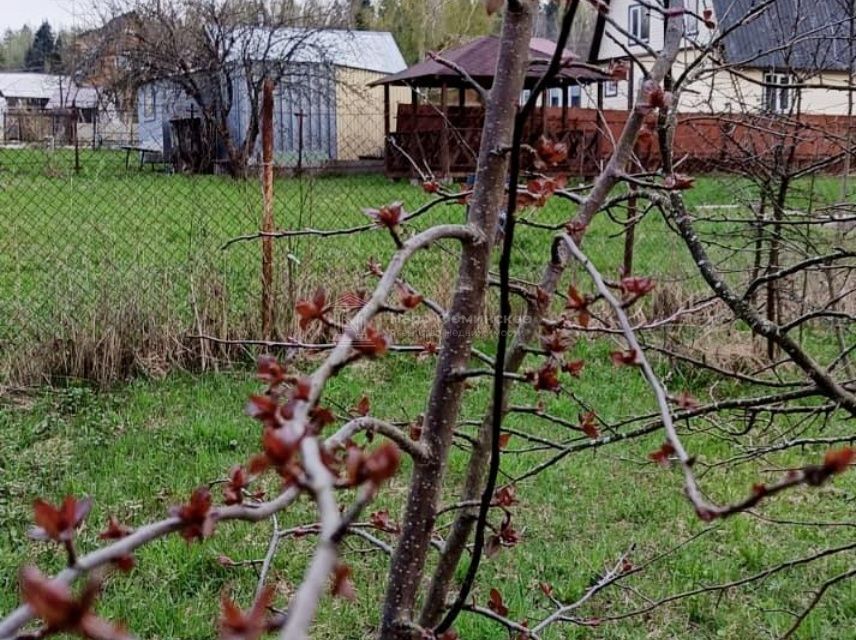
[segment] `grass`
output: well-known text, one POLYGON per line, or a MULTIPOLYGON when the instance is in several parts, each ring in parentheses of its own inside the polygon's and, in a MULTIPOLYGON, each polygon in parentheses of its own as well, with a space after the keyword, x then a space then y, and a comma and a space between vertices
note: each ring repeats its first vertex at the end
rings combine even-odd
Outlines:
MULTIPOLYGON (((178 336, 199 326, 225 334, 253 331, 258 297, 258 245, 251 242, 220 252, 224 241, 255 229, 260 208, 256 183, 124 171, 119 154, 84 155, 81 175, 71 175, 68 155, 2 150, 0 156, 0 361, 42 339, 50 350, 63 338, 136 339, 130 358, 144 352, 140 336, 153 341, 161 325, 178 336)), ((73 384, 0 404, 0 613, 16 606, 16 567, 31 561, 51 572, 61 567, 61 553, 26 537, 34 497, 57 501, 69 493, 93 495, 96 505, 81 533, 81 549, 92 549, 108 513, 134 526, 159 517, 201 483, 223 477, 233 464, 247 460, 258 448, 258 427, 240 412, 246 396, 258 387, 241 367, 218 373, 170 373, 162 379, 137 379, 104 393, 73 384)), ((549 581, 563 600, 574 600, 603 568, 631 546, 637 565, 700 533, 700 537, 627 582, 652 599, 705 584, 726 582, 793 558, 852 541, 853 528, 773 524, 742 514, 707 531, 681 496, 678 472, 649 465, 646 454, 660 446, 661 434, 572 456, 519 487, 514 526, 523 532, 523 543, 487 561, 477 583, 476 600, 483 604, 491 587, 499 588, 514 619, 537 619, 545 606, 537 582, 549 581)), ((141 550, 134 573, 110 579, 100 610, 147 638, 213 638, 219 593, 227 587, 246 605, 256 583, 251 569, 222 566, 222 554, 238 562, 263 556, 270 527, 226 524, 205 544, 186 545, 177 535, 141 550)), ((768 638, 784 631, 816 585, 854 565, 851 551, 722 595, 699 595, 658 609, 644 617, 588 628, 564 626, 548 638, 768 638)), ((277 181, 277 226, 333 228, 365 222, 359 209, 401 199, 410 211, 427 198, 418 187, 373 176, 277 181)), ((430 381, 430 363, 392 355, 380 362, 358 365, 334 379, 324 399, 341 413, 368 392, 375 414, 404 420, 420 414, 430 381)), ((288 286, 285 251, 294 254, 292 283, 298 292, 309 291, 321 282, 334 291, 368 285, 363 268, 368 255, 383 259, 392 249, 381 231, 343 239, 278 243, 278 272, 288 286)), ((610 366, 611 339, 580 339, 572 353, 588 362, 582 378, 571 385, 574 395, 608 420, 652 409, 649 392, 634 371, 610 366)), ((368 638, 376 623, 387 563, 355 543, 346 551, 359 595, 355 604, 324 599, 313 637, 335 639, 368 638)), ((702 289, 682 246, 654 213, 637 228, 637 272, 658 276, 658 291, 684 296, 702 289)), ((852 521, 856 476, 850 474, 819 490, 800 490, 764 504, 762 514, 804 521, 852 521)), ((762 464, 710 469, 702 481, 716 499, 734 498, 772 471, 819 459, 822 449, 777 453, 762 464)), ((850 640, 856 609, 856 586, 847 581, 830 590, 819 609, 807 619, 796 637, 850 640)), ((421 255, 406 273, 409 280, 440 300, 448 296, 455 259, 442 251, 421 255)), ((272 574, 282 605, 300 578, 314 541, 302 539, 283 543, 272 574)), ((691 207, 751 202, 753 189, 738 181, 704 177, 688 195, 691 207)), ((586 237, 586 250, 605 273, 613 274, 623 252, 616 226, 601 215, 586 237)), ((715 399, 743 391, 716 384, 707 376, 663 363, 660 371, 672 389, 687 388, 700 397, 715 399)), ((522 227, 514 274, 534 278, 545 256, 545 232, 522 227)), ((699 428, 686 436, 702 466, 735 453, 715 432, 699 428)), ((546 458, 515 435, 503 460, 503 471, 514 477, 546 458)), ((580 614, 594 618, 626 610, 639 601, 632 591, 616 589, 590 603, 580 614)), ((466 615, 456 627, 466 640, 505 637, 490 621, 466 615)), ((373 506, 400 513, 408 470, 404 469, 373 506)), ((480 380, 468 394, 463 417, 479 418, 490 389, 480 380)), ((551 438, 567 437, 558 429, 512 415, 507 426, 551 438)), ((452 500, 467 459, 457 450, 450 460, 445 501, 452 500)), ((573 420, 580 410, 571 397, 543 397, 549 411, 573 420)), ((567 205, 555 200, 537 215, 538 221, 559 221, 568 215, 567 205)), ((282 526, 312 521, 311 505, 305 501, 283 518, 282 526)), ((460 219, 461 208, 445 206, 419 223, 460 219)), ((816 185, 826 201, 838 196, 834 179, 816 185)), ((517 389, 513 403, 535 402, 531 390, 517 389)), ((825 335, 809 335, 819 353, 829 348, 825 335)), ((706 224, 710 232, 729 233, 729 222, 706 224)), ((782 433, 798 424, 796 416, 783 420, 782 433)), ((830 434, 844 426, 833 420, 822 428, 830 434)), ((726 416, 735 431, 744 425, 736 416, 726 416)), ((737 330, 728 340, 748 343, 737 330)))
MULTIPOLYGON (((122 152, 81 151, 80 171, 75 173, 73 154, 67 150, 0 149, 0 376, 20 384, 65 377, 90 378, 104 385, 133 373, 158 373, 177 363, 196 365, 205 354, 182 337, 189 333, 207 333, 226 338, 259 334, 260 243, 256 240, 220 249, 229 239, 258 230, 262 206, 257 181, 237 181, 221 176, 185 176, 124 169, 122 152)), ((384 261, 394 248, 383 230, 370 233, 323 240, 300 238, 277 242, 275 254, 275 292, 280 335, 289 335, 294 329, 291 314, 294 301, 317 287, 319 273, 333 294, 366 285, 365 264, 369 255, 384 261)), ((427 201, 428 196, 407 181, 391 182, 378 175, 276 180, 275 216, 277 228, 343 228, 368 222, 361 209, 400 200, 411 211, 427 201)), ((658 216, 650 214, 639 228, 639 262, 656 266, 659 277, 670 282, 686 281, 692 270, 658 216)), ((407 276, 425 294, 444 300, 456 266, 445 252, 426 252, 412 262, 407 276)), ((545 232, 523 227, 514 264, 518 277, 535 278, 545 259, 545 232)), ((689 196, 691 202, 730 203, 737 197, 751 198, 751 188, 733 181, 702 179, 689 196)), ((589 251, 612 270, 621 257, 621 243, 611 240, 617 227, 600 219, 588 236, 589 251)), ((461 221, 463 208, 444 205, 408 227, 415 231, 438 221, 461 221)), ((533 217, 540 221, 560 221, 569 217, 568 203, 555 200, 533 217)))
MULTIPOLYGON (((258 447, 258 426, 239 411, 246 396, 257 388, 248 370, 225 374, 173 375, 163 381, 137 381, 109 394, 97 394, 86 388, 69 388, 39 396, 31 406, 7 407, 0 418, 0 532, 0 612, 15 606, 15 570, 23 562, 37 562, 43 569, 58 570, 62 555, 57 549, 26 539, 30 501, 39 495, 56 501, 66 494, 92 494, 96 505, 81 535, 81 549, 91 549, 108 513, 135 525, 163 515, 169 505, 180 503, 194 486, 223 476, 232 464, 247 459, 258 447)), ((660 435, 573 456, 517 488, 521 503, 513 512, 524 542, 486 562, 477 586, 476 601, 485 602, 490 587, 500 588, 513 617, 534 619, 544 604, 537 582, 551 582, 560 598, 573 600, 605 566, 633 545, 632 560, 638 564, 705 530, 681 496, 679 474, 646 463, 646 454, 661 442, 660 435)), ((212 638, 219 592, 226 587, 246 603, 256 582, 251 569, 222 567, 220 555, 239 561, 263 557, 270 527, 226 524, 205 544, 186 545, 177 535, 141 550, 134 573, 110 580, 100 610, 124 621, 143 638, 212 638)), ((853 552, 778 575, 748 588, 692 598, 657 610, 644 618, 609 624, 590 630, 567 626, 548 638, 762 638, 786 629, 792 612, 806 603, 808 588, 853 565, 853 552)), ((852 540, 852 529, 772 525, 744 515, 726 521, 627 583, 653 599, 704 584, 729 581, 783 561, 852 540)), ((374 413, 402 418, 416 416, 429 383, 430 364, 392 356, 386 361, 358 367, 335 379, 326 397, 331 406, 352 407, 364 391, 370 393, 374 413)), ((376 621, 386 561, 351 544, 344 556, 355 568, 357 603, 324 600, 314 638, 366 638, 376 621)), ((572 391, 608 419, 650 408, 649 395, 635 372, 597 365, 606 361, 610 343, 596 341, 577 344, 574 353, 591 363, 572 391)), ((798 491, 762 507, 765 516, 812 520, 852 520, 853 474, 823 489, 798 491)), ((832 591, 796 637, 852 639, 852 618, 856 613, 856 589, 846 582, 832 591)), ((304 570, 312 539, 283 542, 272 576, 283 604, 304 570)), ((734 497, 767 473, 752 466, 740 466, 728 472, 707 474, 705 484, 716 498, 734 497)), ((522 439, 511 437, 502 470, 514 476, 546 457, 544 452, 515 453, 527 448, 522 439)), ((632 595, 617 590, 580 612, 589 618, 630 608, 632 595)), ((718 439, 698 433, 687 442, 702 463, 723 457, 728 450, 718 439)), ((502 637, 499 628, 477 617, 465 616, 457 627, 465 639, 502 637)), ((388 507, 394 517, 400 512, 408 469, 404 469, 372 508, 388 507)), ((819 450, 771 456, 768 467, 791 466, 819 457, 819 450)), ((465 415, 476 417, 488 393, 488 382, 478 382, 468 398, 465 415)), ((451 459, 446 500, 451 500, 465 463, 464 454, 456 451, 451 459)), ((579 410, 566 396, 544 398, 549 411, 571 418, 579 410)), ((561 433, 517 416, 508 426, 556 438, 561 433)), ((313 520, 308 501, 280 520, 283 527, 313 520)), ((532 401, 531 392, 519 389, 514 402, 532 401)))

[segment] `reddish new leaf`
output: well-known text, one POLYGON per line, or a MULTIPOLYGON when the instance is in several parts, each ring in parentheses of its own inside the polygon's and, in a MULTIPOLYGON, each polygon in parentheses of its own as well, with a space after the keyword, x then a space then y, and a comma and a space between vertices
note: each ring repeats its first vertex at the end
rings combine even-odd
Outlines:
POLYGON ((666 177, 663 182, 664 188, 668 190, 687 190, 693 188, 695 179, 693 177, 678 173, 673 173, 666 177))
POLYGON ((352 571, 348 565, 340 563, 334 569, 331 588, 331 595, 351 601, 356 600, 356 593, 352 582, 350 578, 352 571))
POLYGON ((498 439, 499 447, 502 450, 506 449, 511 438, 512 434, 508 433, 501 433, 498 439))
POLYGON ((488 603, 488 608, 495 612, 498 616, 506 617, 509 611, 505 605, 501 593, 495 588, 491 588, 488 603))
POLYGON ((665 110, 672 106, 673 100, 673 95, 669 92, 663 91, 665 90, 651 80, 644 80, 642 87, 643 93, 646 97, 647 107, 653 109, 665 110))
POLYGON ((120 628, 96 616, 91 609, 100 590, 100 580, 97 576, 89 580, 79 597, 75 597, 68 586, 58 581, 48 579, 35 567, 29 566, 22 569, 20 575, 20 582, 23 599, 45 624, 45 635, 65 632, 96 640, 125 640, 130 637, 120 628))
POLYGON ((513 485, 504 485, 496 490, 494 494, 494 503, 498 506, 507 508, 517 504, 516 491, 513 485))
POLYGON ((422 351, 418 353, 417 358, 419 360, 423 360, 431 357, 436 355, 439 351, 437 344, 432 341, 428 341, 422 345, 422 351))
POLYGON ((697 399, 693 397, 690 393, 683 389, 675 398, 675 401, 678 405, 680 407, 687 410, 693 410, 699 408, 700 405, 697 399))
POLYGON ((632 349, 621 351, 614 351, 609 354, 614 366, 633 366, 639 364, 638 353, 632 349))
POLYGON ((569 149, 566 143, 551 140, 545 136, 541 136, 537 142, 535 148, 538 158, 544 165, 554 167, 567 159, 569 149))
POLYGON ((366 482, 370 482, 378 486, 391 477, 397 472, 400 462, 400 452, 395 444, 386 442, 367 455, 359 447, 351 446, 348 451, 346 462, 347 479, 349 486, 356 486, 366 482))
POLYGON ((401 533, 399 525, 392 521, 389 513, 387 509, 384 509, 374 512, 370 516, 370 524, 379 530, 395 534, 401 533))
POLYGON ((543 390, 558 393, 560 389, 559 372, 558 366, 553 361, 548 361, 536 372, 533 384, 536 390, 543 390))
POLYGON ((395 229, 401 222, 405 213, 402 202, 396 202, 383 206, 379 209, 366 208, 362 211, 368 216, 374 220, 376 225, 380 227, 384 227, 390 229, 395 229))
MULTIPOLYGON (((121 539, 133 533, 133 529, 122 524, 113 516, 110 516, 105 530, 100 533, 98 537, 102 540, 116 540, 121 539)), ((125 554, 112 562, 122 571, 130 571, 136 564, 133 556, 129 554, 125 554)))
POLYGON ((649 454, 649 459, 654 462, 664 467, 668 467, 670 463, 670 458, 675 452, 675 448, 668 442, 664 442, 659 449, 649 454))
POLYGON ((423 296, 421 296, 405 285, 399 283, 397 286, 399 294, 399 298, 402 305, 405 309, 413 309, 419 306, 423 301, 423 296))
POLYGON ((281 476, 288 479, 291 475, 289 468, 298 449, 302 437, 291 437, 283 430, 276 430, 265 428, 262 437, 263 453, 253 458, 249 465, 249 472, 254 475, 262 472, 273 466, 281 476))
POLYGON ((422 426, 423 418, 420 416, 419 418, 411 423, 409 427, 409 436, 411 440, 415 441, 419 441, 421 437, 422 433, 422 426))
POLYGON ((490 16, 494 14, 500 10, 504 4, 504 0, 485 0, 485 9, 488 16, 490 16))
POLYGON ((596 441, 600 436, 600 432, 597 426, 596 414, 590 411, 583 414, 580 419, 580 427, 584 434, 591 439, 596 441))
POLYGON ((542 336, 541 339, 542 346, 547 353, 551 356, 558 357, 570 347, 571 340, 567 334, 557 330, 554 330, 547 334, 542 336))
POLYGON ((370 401, 367 395, 363 395, 360 399, 357 404, 354 408, 354 413, 360 416, 364 417, 368 415, 370 411, 370 401))
POLYGON ((856 449, 848 447, 830 450, 824 456, 823 468, 831 474, 840 474, 846 471, 850 465, 856 462, 856 449))
POLYGON ((651 292, 656 286, 655 282, 651 277, 637 276, 628 276, 621 279, 619 286, 624 295, 630 295, 634 297, 638 297, 643 296, 651 292))
POLYGON ((32 528, 29 532, 30 537, 40 540, 45 540, 49 539, 60 542, 67 542, 73 539, 75 529, 80 525, 91 509, 92 502, 89 497, 78 500, 71 496, 67 496, 59 506, 54 506, 40 499, 35 500, 33 506, 35 522, 37 526, 32 528))
POLYGON ((133 532, 133 529, 122 524, 113 516, 109 516, 106 529, 99 534, 99 539, 104 540, 117 540, 125 537, 129 535, 133 532))
POLYGON ((348 291, 340 295, 337 301, 338 306, 349 311, 355 311, 360 309, 365 305, 367 301, 365 292, 361 291, 352 292, 348 291))
POLYGON ((570 375, 575 378, 579 378, 584 367, 585 363, 583 360, 573 360, 567 362, 562 365, 562 370, 570 375))
POLYGON ((210 536, 213 532, 216 522, 216 512, 212 508, 213 500, 208 487, 199 487, 193 491, 189 500, 186 504, 170 508, 170 514, 182 521, 181 535, 189 542, 196 539, 201 540, 210 536))
POLYGON ((388 348, 388 342, 386 336, 370 326, 364 330, 362 334, 353 341, 353 345, 354 349, 366 357, 373 358, 379 357, 385 354, 388 348))
POLYGON ((278 362, 276 358, 270 355, 263 355, 258 358, 257 365, 257 375, 260 380, 265 383, 271 388, 276 386, 284 381, 286 373, 285 368, 278 362))
POLYGON ((280 407, 275 398, 268 395, 251 395, 245 407, 245 412, 248 416, 261 422, 265 425, 271 428, 276 428, 280 427, 278 417, 280 407))
POLYGON ((240 504, 243 502, 244 490, 249 484, 249 479, 244 468, 240 465, 234 465, 230 471, 229 478, 223 488, 224 502, 227 505, 240 504))
POLYGON ((322 319, 329 309, 326 302, 326 293, 324 289, 319 287, 315 292, 311 300, 299 300, 296 304, 295 309, 300 319, 299 324, 300 328, 304 329, 309 326, 312 322, 322 319))
POLYGON ((230 599, 224 594, 221 598, 221 615, 219 623, 220 640, 257 640, 263 636, 268 627, 267 611, 273 600, 275 590, 270 586, 266 586, 248 611, 243 611, 230 599))

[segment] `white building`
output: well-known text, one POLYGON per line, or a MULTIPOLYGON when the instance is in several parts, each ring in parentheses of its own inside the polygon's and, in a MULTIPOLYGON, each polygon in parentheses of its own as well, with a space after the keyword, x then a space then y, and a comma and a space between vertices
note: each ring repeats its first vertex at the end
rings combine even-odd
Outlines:
MULTIPOLYGON (((682 2, 687 11, 683 16, 684 38, 672 74, 677 78, 688 70, 688 81, 680 95, 679 111, 715 113, 746 111, 847 115, 851 56, 849 41, 852 6, 841 0, 824 0, 811 3, 811 10, 803 0, 779 0, 763 6, 755 0, 670 0, 670 7, 682 2), (708 55, 697 65, 698 59, 705 51, 708 55)), ((664 43, 664 14, 654 6, 664 7, 664 0, 601 0, 608 8, 608 16, 599 13, 589 58, 591 62, 625 61, 628 68, 628 80, 607 83, 603 89, 603 107, 609 109, 626 109, 630 107, 647 70, 652 67, 654 59, 649 50, 660 51, 664 43)), ((596 98, 590 95, 585 98, 585 106, 595 106, 596 98)))

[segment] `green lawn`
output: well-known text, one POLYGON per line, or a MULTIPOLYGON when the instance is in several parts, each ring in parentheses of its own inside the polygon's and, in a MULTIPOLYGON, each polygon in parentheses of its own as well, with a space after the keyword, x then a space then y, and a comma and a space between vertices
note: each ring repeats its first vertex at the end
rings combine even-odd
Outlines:
MULTIPOLYGON (((188 177, 124 171, 119 154, 84 154, 81 175, 71 174, 68 154, 0 152, 0 375, 41 340, 46 351, 62 351, 64 337, 96 336, 100 343, 133 339, 138 359, 164 326, 176 336, 200 328, 223 335, 249 335, 257 326, 260 256, 256 241, 220 251, 224 241, 257 228, 260 206, 257 183, 218 177, 188 177)), ((682 497, 679 473, 650 464, 646 456, 663 441, 659 435, 575 454, 519 486, 514 525, 523 533, 523 543, 486 562, 477 582, 476 601, 484 605, 491 586, 500 589, 514 619, 538 620, 547 609, 537 583, 549 581, 563 601, 577 598, 606 565, 633 546, 632 561, 637 565, 701 533, 697 539, 587 605, 580 615, 604 617, 686 589, 738 579, 787 560, 853 541, 856 474, 849 474, 820 489, 795 491, 765 503, 758 513, 787 520, 849 522, 847 526, 818 528, 799 524, 772 524, 744 514, 707 530, 682 497)), ((134 526, 161 516, 198 485, 218 478, 258 450, 258 425, 241 414, 245 398, 257 388, 251 372, 238 366, 218 373, 171 373, 161 379, 137 379, 102 393, 77 385, 0 400, 0 613, 16 606, 16 567, 31 561, 51 572, 61 567, 61 553, 25 537, 35 496, 58 502, 67 493, 92 495, 96 505, 81 533, 81 549, 92 549, 108 513, 134 526)), ((142 639, 212 638, 219 593, 227 587, 246 605, 256 582, 251 568, 226 568, 217 560, 224 553, 237 562, 264 556, 270 525, 226 524, 205 544, 186 545, 178 535, 145 548, 132 575, 110 578, 100 611, 123 621, 142 639)), ((853 566, 853 551, 737 589, 698 596, 659 608, 644 617, 589 628, 557 627, 547 638, 773 638, 784 631, 820 582, 853 566)), ((276 226, 331 228, 364 223, 360 209, 402 199, 409 211, 427 200, 420 188, 374 176, 277 181, 276 226)), ((379 231, 357 236, 276 244, 281 299, 291 284, 300 295, 322 283, 335 292, 370 285, 363 268, 369 255, 383 260, 392 250, 390 241, 379 231)), ((608 354, 618 343, 609 339, 580 339, 572 353, 588 363, 580 381, 568 381, 574 396, 543 396, 549 412, 574 420, 579 412, 578 399, 609 421, 653 408, 649 392, 634 370, 612 368, 608 354)), ((403 420, 419 415, 430 381, 430 362, 391 355, 380 362, 357 365, 332 381, 324 401, 341 413, 367 392, 376 415, 403 420)), ((325 598, 313 638, 364 639, 376 623, 387 563, 354 541, 345 550, 359 595, 355 604, 325 598)), ((642 221, 637 234, 637 272, 657 276, 659 289, 684 301, 703 289, 681 243, 654 210, 642 221)), ((703 476, 704 487, 718 500, 742 496, 754 482, 775 478, 774 471, 820 459, 822 447, 768 455, 762 463, 710 468, 703 476)), ((851 580, 833 587, 796 637, 853 640, 856 588, 851 580)), ((441 301, 450 291, 456 262, 449 252, 423 253, 406 272, 407 279, 441 301)), ((313 540, 304 538, 283 543, 271 578, 278 584, 277 604, 284 605, 304 570, 313 540)), ((623 250, 619 227, 601 215, 586 237, 585 249, 606 275, 614 276, 623 250)), ((704 178, 687 195, 691 206, 745 204, 753 199, 751 187, 734 179, 704 178)), ((658 365, 671 390, 688 389, 701 398, 713 400, 749 391, 719 384, 680 365, 658 365)), ((514 275, 532 279, 547 255, 548 232, 521 227, 514 275)), ((738 454, 703 423, 694 424, 686 439, 700 466, 738 454)), ((513 478, 550 456, 512 435, 502 470, 513 478)), ((504 630, 479 617, 465 614, 457 626, 463 640, 505 638, 504 630)), ((561 429, 516 414, 506 426, 561 441, 569 437, 561 429)), ((396 518, 406 491, 406 466, 373 508, 387 507, 396 518)), ((467 397, 464 418, 479 418, 490 389, 478 380, 467 397)), ((467 459, 456 450, 450 462, 446 501, 452 501, 467 459)), ((532 219, 553 222, 568 218, 570 206, 555 199, 532 219)), ((462 208, 444 205, 414 226, 462 218, 462 208)), ((282 527, 312 521, 311 503, 305 501, 283 518, 282 527)), ((835 199, 837 183, 829 178, 818 185, 822 199, 835 199)), ((812 428, 831 435, 848 427, 835 419, 812 428)), ((729 233, 734 226, 725 220, 702 226, 712 233, 729 233)), ((531 388, 518 388, 513 403, 534 403, 531 388)), ((779 433, 801 428, 797 415, 783 418, 779 433)), ((739 431, 744 419, 727 414, 724 425, 739 431)), ((827 348, 827 335, 809 335, 821 352, 827 348)), ((735 329, 727 340, 748 344, 745 332, 735 329)), ((403 335, 417 331, 413 324, 395 326, 403 335)))
MULTIPOLYGON (((81 535, 81 549, 91 549, 108 513, 134 525, 162 516, 170 504, 180 503, 194 486, 223 477, 230 466, 251 456, 258 447, 258 425, 240 414, 245 397, 256 388, 249 370, 226 374, 174 375, 161 382, 139 381, 106 395, 75 387, 37 397, 32 405, 8 406, 0 418, 0 612, 14 607, 16 566, 35 561, 45 570, 58 570, 63 556, 57 549, 26 539, 31 500, 40 495, 54 501, 67 494, 92 494, 96 505, 81 535)), ((560 598, 573 600, 604 567, 633 545, 632 560, 637 565, 705 530, 681 495, 679 474, 648 463, 645 456, 663 440, 658 436, 574 455, 517 488, 521 504, 514 508, 516 526, 523 532, 523 543, 486 562, 477 584, 476 599, 484 604, 490 587, 499 587, 515 619, 536 619, 545 604, 536 584, 548 580, 560 598)), ((109 581, 101 611, 126 621, 141 638, 212 638, 219 591, 228 587, 246 603, 256 582, 251 568, 224 568, 217 560, 224 553, 237 562, 263 557, 270 527, 226 524, 205 544, 188 545, 178 536, 148 546, 139 553, 137 569, 109 581)), ((726 594, 698 596, 657 610, 644 618, 608 624, 589 630, 568 626, 552 632, 549 638, 765 638, 783 631, 809 596, 807 589, 853 565, 852 551, 726 594)), ((652 599, 697 586, 733 580, 792 558, 852 541, 854 529, 769 524, 744 514, 721 523, 695 541, 626 583, 652 599)), ((334 380, 325 400, 334 407, 349 407, 368 391, 376 414, 404 418, 416 416, 428 385, 428 365, 403 356, 356 368, 334 380)), ((314 638, 366 638, 376 618, 385 572, 385 561, 354 541, 346 546, 345 559, 354 565, 357 603, 324 600, 314 638)), ((570 385, 575 394, 609 420, 650 407, 649 395, 635 372, 607 366, 609 342, 578 343, 574 353, 590 362, 581 380, 570 385)), ((852 522, 856 477, 851 474, 820 490, 800 490, 766 504, 759 512, 769 517, 852 522)), ((856 607, 856 589, 851 581, 835 587, 797 635, 801 638, 850 639, 856 607)), ((312 539, 283 542, 272 573, 282 605, 304 570, 312 539)), ((751 465, 705 476, 704 484, 716 498, 736 497, 768 472, 751 465)), ((600 617, 641 604, 633 592, 616 589, 593 601, 580 615, 600 617)), ((513 453, 529 448, 529 443, 512 436, 502 471, 515 476, 548 456, 546 452, 513 453)), ((473 640, 503 637, 503 631, 482 619, 465 614, 458 626, 461 637, 473 640)), ((698 433, 686 441, 701 463, 728 455, 728 450, 718 439, 698 433)), ((376 504, 399 514, 408 471, 405 467, 376 504)), ((794 466, 823 455, 818 449, 768 457, 765 468, 794 466)), ((507 426, 564 440, 561 430, 514 416, 507 426)), ((548 411, 571 418, 579 410, 567 396, 544 398, 548 411)), ((488 392, 487 382, 480 382, 468 397, 466 416, 477 417, 488 392)), ((304 502, 279 521, 282 527, 311 521, 311 503, 304 502)), ((447 500, 451 500, 466 460, 458 451, 451 458, 447 500)), ((531 391, 517 390, 515 402, 531 401, 531 391)))
MULTIPOLYGON (((109 380, 111 371, 163 369, 159 361, 186 361, 186 353, 176 346, 189 331, 235 338, 259 333, 260 241, 256 240, 220 249, 231 238, 258 230, 262 207, 258 181, 237 181, 221 176, 186 176, 124 169, 122 152, 81 151, 80 172, 75 172, 72 152, 0 149, 0 375, 23 383, 70 374, 109 380), (108 333, 115 343, 133 346, 126 353, 95 342, 108 333)), ((280 335, 288 335, 294 328, 290 318, 294 300, 323 284, 335 293, 367 285, 364 268, 369 256, 383 261, 394 248, 383 230, 368 233, 322 239, 297 238, 275 244, 275 281, 280 335)), ((368 222, 361 209, 400 200, 411 211, 428 201, 428 195, 406 181, 393 182, 377 175, 276 180, 275 191, 276 228, 344 228, 368 222)), ((693 289, 686 281, 692 272, 674 235, 669 234, 656 211, 649 214, 638 229, 638 264, 655 270, 661 280, 693 289)), ((408 279, 426 294, 444 301, 456 268, 447 251, 421 253, 410 265, 408 279)), ((548 232, 522 227, 514 260, 517 277, 536 278, 547 256, 548 232)), ((736 180, 703 179, 689 197, 691 203, 729 203, 752 200, 752 189, 736 180)), ((621 243, 612 239, 618 228, 604 217, 594 224, 586 244, 599 263, 614 274, 622 253, 621 243)), ((441 206, 407 227, 409 233, 439 221, 461 221, 464 208, 457 204, 441 206)), ((558 222, 570 217, 570 204, 556 199, 529 217, 539 222, 558 222)))

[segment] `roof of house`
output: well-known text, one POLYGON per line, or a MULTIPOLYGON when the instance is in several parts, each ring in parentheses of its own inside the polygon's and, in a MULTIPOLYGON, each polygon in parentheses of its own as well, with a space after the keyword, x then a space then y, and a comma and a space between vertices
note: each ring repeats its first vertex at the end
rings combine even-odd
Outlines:
POLYGON ((60 84, 60 76, 35 73, 0 73, 0 93, 5 97, 10 97, 26 99, 49 99, 60 84))
POLYGON ((85 109, 95 108, 98 104, 99 99, 97 89, 90 86, 81 86, 73 84, 69 87, 57 88, 52 94, 45 107, 51 109, 73 107, 85 109))
MULTIPOLYGON (((500 46, 499 38, 495 36, 483 36, 472 40, 464 44, 439 52, 442 58, 462 68, 474 79, 484 86, 490 86, 493 82, 500 46)), ((462 84, 466 82, 458 71, 431 58, 427 58, 398 73, 392 74, 371 84, 377 85, 382 84, 428 86, 438 86, 444 84, 462 84)), ((545 64, 549 61, 556 46, 554 42, 541 38, 533 38, 530 42, 529 58, 531 66, 527 72, 526 82, 529 87, 540 78, 543 73, 545 64)), ((610 76, 581 63, 570 62, 561 70, 554 85, 572 84, 600 80, 608 80, 610 76)), ((572 52, 568 51, 568 57, 574 56, 572 52)))
POLYGON ((804 70, 828 70, 847 71, 850 65, 849 38, 850 25, 849 2, 826 0, 812 2, 809 10, 806 0, 778 0, 760 12, 758 17, 738 26, 739 21, 758 5, 757 0, 712 0, 721 31, 733 29, 724 39, 725 56, 729 63, 755 67, 804 70))
POLYGON ((369 31, 355 31, 332 29, 309 29, 287 28, 272 31, 256 28, 252 28, 238 35, 231 53, 236 60, 245 58, 267 59, 276 58, 297 62, 320 63, 384 73, 394 73, 406 68, 406 64, 391 32, 369 31))

